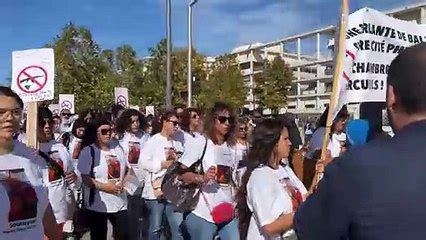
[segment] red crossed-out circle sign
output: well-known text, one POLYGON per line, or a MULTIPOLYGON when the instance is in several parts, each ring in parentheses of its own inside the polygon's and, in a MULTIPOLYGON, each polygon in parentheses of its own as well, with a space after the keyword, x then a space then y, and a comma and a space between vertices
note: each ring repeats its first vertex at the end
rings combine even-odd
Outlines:
POLYGON ((127 103, 127 100, 125 96, 121 95, 120 94, 117 98, 117 104, 122 106, 125 107, 127 103))
POLYGON ((35 65, 31 65, 21 70, 16 79, 18 88, 24 92, 27 93, 35 93, 43 89, 47 82, 48 76, 47 71, 43 68, 39 66, 35 65))
POLYGON ((70 110, 72 109, 72 103, 70 101, 66 100, 62 102, 61 105, 61 109, 65 109, 70 110))

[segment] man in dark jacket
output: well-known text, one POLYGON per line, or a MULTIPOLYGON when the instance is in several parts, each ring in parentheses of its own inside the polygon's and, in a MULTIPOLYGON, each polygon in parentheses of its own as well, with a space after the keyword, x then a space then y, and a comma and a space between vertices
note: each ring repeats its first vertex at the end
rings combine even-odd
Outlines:
POLYGON ((426 80, 426 43, 422 43, 406 49, 392 62, 389 71, 386 104, 393 128, 396 134, 393 139, 380 139, 371 142, 363 147, 353 149, 327 166, 324 177, 319 186, 318 191, 303 204, 296 213, 294 223, 299 240, 314 239, 334 240, 341 239, 381 239, 385 240, 400 239, 426 239, 426 208, 424 204, 426 200, 426 80))

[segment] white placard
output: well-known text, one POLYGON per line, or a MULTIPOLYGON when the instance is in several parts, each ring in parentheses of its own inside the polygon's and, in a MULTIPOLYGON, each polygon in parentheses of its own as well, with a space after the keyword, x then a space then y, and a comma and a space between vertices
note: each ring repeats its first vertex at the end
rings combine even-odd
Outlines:
POLYGON ((59 111, 61 112, 65 109, 69 110, 73 115, 75 112, 75 107, 74 94, 60 94, 59 97, 59 111))
POLYGON ((35 102, 48 100, 52 100, 54 97, 54 51, 50 48, 45 48, 41 49, 33 49, 21 51, 12 51, 12 71, 11 88, 21 97, 24 102, 35 102))
POLYGON ((338 111, 342 105, 349 103, 370 102, 384 102, 386 97, 387 75, 391 61, 405 48, 426 41, 426 25, 421 25, 414 23, 393 18, 373 9, 364 8, 357 11, 349 16, 348 27, 346 34, 346 54, 343 72, 340 82, 340 91, 338 111))
POLYGON ((115 103, 122 106, 126 108, 129 106, 128 101, 128 89, 126 88, 114 88, 115 103))
POLYGON ((151 114, 155 116, 155 107, 153 106, 146 106, 145 111, 146 109, 146 116, 150 115, 151 114))
POLYGON ((53 115, 55 115, 59 116, 60 114, 60 109, 59 104, 50 104, 48 107, 50 111, 51 111, 53 115))

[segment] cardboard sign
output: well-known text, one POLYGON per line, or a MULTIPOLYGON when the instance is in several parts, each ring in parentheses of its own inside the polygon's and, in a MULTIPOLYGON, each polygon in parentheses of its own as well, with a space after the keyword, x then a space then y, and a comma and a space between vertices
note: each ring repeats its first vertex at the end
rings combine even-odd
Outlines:
POLYGON ((146 110, 145 108, 146 112, 146 116, 150 115, 151 114, 155 116, 155 107, 153 106, 146 106, 146 110))
POLYGON ((55 115, 59 116, 60 114, 60 109, 59 104, 50 104, 48 107, 50 111, 51 111, 53 115, 55 115))
POLYGON ((72 114, 75 113, 75 109, 74 94, 60 94, 59 97, 59 111, 61 112, 66 109, 67 110, 69 110, 72 114))
POLYGON ((126 88, 114 88, 115 102, 117 104, 122 106, 126 108, 129 106, 128 99, 128 89, 126 88))
POLYGON ((47 48, 35 49, 20 51, 16 51, 12 52, 12 75, 11 88, 21 97, 24 102, 35 102, 48 100, 52 100, 54 97, 54 53, 53 49, 47 48))

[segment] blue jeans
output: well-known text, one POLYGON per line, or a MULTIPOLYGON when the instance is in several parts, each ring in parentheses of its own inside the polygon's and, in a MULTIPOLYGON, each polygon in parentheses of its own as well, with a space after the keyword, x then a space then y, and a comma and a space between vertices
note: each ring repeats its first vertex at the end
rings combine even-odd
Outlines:
POLYGON ((221 240, 236 240, 240 239, 237 220, 235 219, 228 223, 220 225, 217 225, 206 220, 200 217, 199 217, 192 213, 190 213, 186 218, 185 223, 186 221, 186 227, 188 232, 191 237, 191 240, 212 240, 218 234, 221 240))
POLYGON ((161 236, 164 232, 163 219, 164 214, 165 214, 170 227, 171 237, 172 240, 183 240, 183 214, 179 212, 175 211, 175 206, 165 200, 146 200, 145 205, 148 211, 148 219, 149 223, 148 234, 148 240, 159 240, 161 236))

